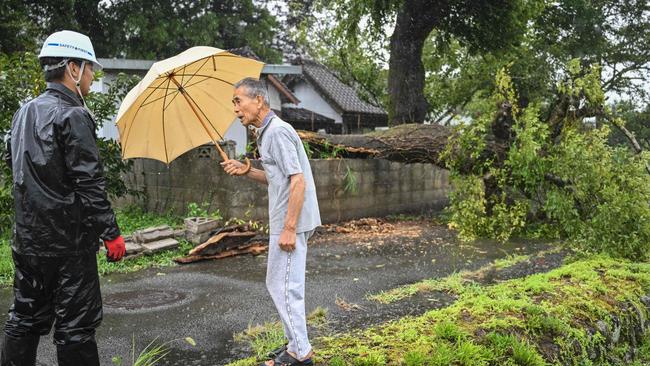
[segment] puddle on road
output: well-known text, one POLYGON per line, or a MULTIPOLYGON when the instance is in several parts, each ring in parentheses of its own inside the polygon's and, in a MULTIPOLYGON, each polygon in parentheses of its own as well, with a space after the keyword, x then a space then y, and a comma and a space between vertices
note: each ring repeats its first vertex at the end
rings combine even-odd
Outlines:
POLYGON ((168 290, 136 290, 116 293, 105 296, 103 300, 104 306, 115 309, 119 309, 131 311, 144 310, 150 310, 162 307, 168 307, 174 305, 179 305, 187 300, 188 296, 186 293, 168 290))

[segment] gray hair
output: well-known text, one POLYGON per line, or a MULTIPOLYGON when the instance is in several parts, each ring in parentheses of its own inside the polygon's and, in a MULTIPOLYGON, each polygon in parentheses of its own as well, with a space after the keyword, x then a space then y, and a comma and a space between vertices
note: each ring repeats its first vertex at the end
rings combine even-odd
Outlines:
POLYGON ((234 88, 235 90, 241 87, 246 87, 246 95, 251 98, 255 98, 261 95, 266 106, 270 106, 270 100, 265 83, 263 81, 259 80, 249 77, 247 77, 234 84, 234 88))

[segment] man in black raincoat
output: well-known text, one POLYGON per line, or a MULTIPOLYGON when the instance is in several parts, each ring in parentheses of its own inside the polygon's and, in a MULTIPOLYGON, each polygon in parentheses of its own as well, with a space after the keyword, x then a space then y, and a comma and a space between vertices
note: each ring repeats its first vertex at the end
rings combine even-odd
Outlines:
POLYGON ((100 237, 104 242, 109 260, 120 260, 125 253, 125 246, 105 190, 105 181, 95 138, 95 125, 91 113, 85 107, 83 96, 88 94, 95 70, 102 66, 97 62, 90 39, 83 35, 69 30, 51 34, 44 43, 39 58, 44 70, 47 87, 45 92, 19 109, 13 117, 7 160, 12 169, 15 206, 15 226, 12 244, 12 253, 15 266, 14 290, 15 298, 6 323, 1 360, 1 366, 35 365, 37 347, 41 335, 48 334, 53 324, 59 365, 99 365, 95 331, 102 319, 102 306, 96 257, 100 237))

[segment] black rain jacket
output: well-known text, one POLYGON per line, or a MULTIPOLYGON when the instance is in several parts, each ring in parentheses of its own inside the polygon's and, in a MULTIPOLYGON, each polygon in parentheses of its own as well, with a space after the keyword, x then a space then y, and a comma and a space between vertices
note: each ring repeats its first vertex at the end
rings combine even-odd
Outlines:
POLYGON ((13 193, 15 201, 15 224, 12 247, 15 252, 23 255, 46 256, 64 256, 78 255, 98 250, 99 238, 110 241, 120 235, 115 216, 105 191, 105 180, 96 140, 94 120, 77 95, 60 83, 48 83, 44 93, 22 106, 14 115, 6 159, 13 173, 13 193))

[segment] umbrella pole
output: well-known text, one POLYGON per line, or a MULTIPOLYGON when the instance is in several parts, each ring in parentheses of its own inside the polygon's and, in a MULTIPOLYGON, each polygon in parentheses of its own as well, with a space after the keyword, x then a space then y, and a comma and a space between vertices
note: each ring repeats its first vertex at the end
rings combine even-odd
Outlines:
MULTIPOLYGON (((212 132, 207 125, 196 109, 193 103, 188 96, 185 89, 180 84, 173 75, 169 75, 170 80, 176 85, 179 91, 182 95, 209 136, 224 161, 229 161, 230 159, 220 146, 212 132)), ((245 171, 236 173, 236 175, 243 175, 247 173, 250 169, 251 165, 250 160, 246 158, 246 162, 245 171)))

